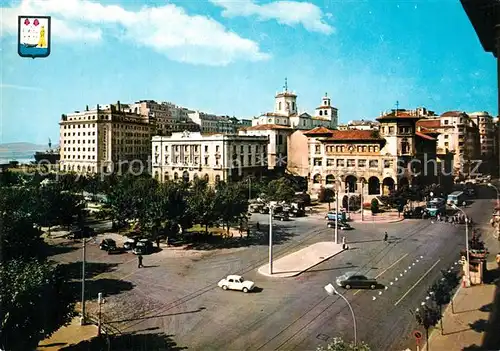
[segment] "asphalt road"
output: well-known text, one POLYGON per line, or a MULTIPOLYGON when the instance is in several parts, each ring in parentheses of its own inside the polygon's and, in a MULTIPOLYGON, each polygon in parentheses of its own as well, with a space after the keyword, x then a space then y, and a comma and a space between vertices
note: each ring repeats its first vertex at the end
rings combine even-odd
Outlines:
MULTIPOLYGON (((312 350, 339 335, 347 339, 353 338, 353 320, 346 303, 338 297, 328 296, 323 287, 347 271, 356 271, 378 279, 386 288, 379 290, 343 291, 352 305, 357 321, 357 338, 366 342, 375 350, 398 350, 415 345, 410 335, 416 327, 414 318, 410 311, 418 307, 425 299, 429 286, 441 276, 440 270, 448 270, 459 258, 459 249, 465 245, 464 227, 424 220, 411 220, 390 224, 354 223, 355 230, 347 232, 339 231, 341 236, 345 235, 351 249, 294 278, 274 279, 259 275, 255 270, 267 262, 268 247, 265 233, 268 216, 255 214, 251 220, 260 222, 262 241, 252 246, 234 249, 208 251, 197 256, 186 256, 173 257, 160 253, 144 257, 145 269, 137 269, 135 257, 131 255, 108 256, 91 246, 87 249, 89 261, 115 263, 112 272, 99 276, 129 286, 108 291, 108 302, 104 309, 105 321, 122 332, 156 333, 165 332, 179 345, 194 350, 312 350), (227 274, 243 274, 245 278, 255 281, 259 289, 254 293, 246 294, 221 290, 215 284, 227 274), (384 231, 389 232, 389 243, 383 242, 384 231)), ((276 223, 274 232, 276 237, 275 258, 316 242, 333 239, 333 229, 326 228, 325 219, 302 218, 287 222, 276 223)), ((476 222, 488 223, 492 200, 478 200, 466 210, 476 222)), ((67 261, 79 254, 78 250, 58 256, 67 261)))

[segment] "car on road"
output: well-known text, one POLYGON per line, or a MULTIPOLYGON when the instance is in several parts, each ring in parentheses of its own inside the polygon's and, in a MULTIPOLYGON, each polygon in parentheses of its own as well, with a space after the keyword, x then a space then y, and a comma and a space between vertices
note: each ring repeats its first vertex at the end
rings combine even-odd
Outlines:
POLYGON ((70 231, 69 237, 73 239, 78 239, 89 238, 95 236, 96 234, 94 229, 90 227, 86 226, 80 228, 76 227, 72 228, 71 233, 70 231))
POLYGON ((137 239, 131 238, 127 238, 123 245, 123 246, 125 250, 133 250, 135 247, 137 243, 137 239))
POLYGON ((281 212, 273 214, 273 219, 283 221, 287 221, 291 218, 289 218, 289 214, 286 212, 281 212))
POLYGON ((336 278, 336 283, 337 285, 346 289, 357 288, 361 289, 366 288, 375 289, 378 284, 376 280, 368 278, 366 276, 359 274, 355 272, 348 272, 336 278))
POLYGON ((246 293, 253 290, 255 287, 255 283, 251 281, 243 280, 245 279, 241 276, 237 275, 229 275, 224 279, 223 279, 218 282, 218 286, 224 290, 237 290, 242 291, 246 293))
POLYGON ((99 246, 100 249, 103 250, 108 251, 113 250, 117 248, 116 242, 112 239, 106 238, 102 240, 99 246))
POLYGON ((121 254, 127 251, 122 247, 110 247, 110 248, 106 250, 108 254, 108 255, 121 254))
POLYGON ((153 243, 147 239, 140 239, 137 243, 133 251, 134 254, 139 255, 149 254, 153 252, 153 243))
MULTIPOLYGON (((342 230, 351 230, 354 228, 347 223, 342 221, 338 221, 338 228, 342 230)), ((337 221, 328 221, 327 226, 329 228, 335 228, 336 222, 337 221)))
POLYGON ((289 212, 290 217, 304 217, 306 214, 304 210, 295 208, 291 208, 293 209, 289 212))
POLYGON ((264 214, 268 214, 269 212, 269 207, 267 206, 263 206, 263 207, 259 209, 259 213, 264 214))

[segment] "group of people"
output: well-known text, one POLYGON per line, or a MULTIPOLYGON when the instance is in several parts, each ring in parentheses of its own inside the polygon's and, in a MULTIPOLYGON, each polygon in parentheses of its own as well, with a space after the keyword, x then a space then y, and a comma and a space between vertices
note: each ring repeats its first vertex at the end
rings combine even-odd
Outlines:
POLYGON ((451 216, 445 215, 437 214, 436 219, 438 222, 442 222, 454 224, 464 224, 467 222, 466 221, 472 224, 474 222, 473 221, 470 217, 466 217, 463 213, 458 213, 451 216))

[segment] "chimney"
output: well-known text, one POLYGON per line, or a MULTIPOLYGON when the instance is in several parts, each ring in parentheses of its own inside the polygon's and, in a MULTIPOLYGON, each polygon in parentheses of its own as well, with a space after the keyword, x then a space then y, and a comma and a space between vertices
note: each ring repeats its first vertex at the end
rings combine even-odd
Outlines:
POLYGON ((121 105, 119 99, 117 102, 117 108, 118 112, 121 112, 121 105))

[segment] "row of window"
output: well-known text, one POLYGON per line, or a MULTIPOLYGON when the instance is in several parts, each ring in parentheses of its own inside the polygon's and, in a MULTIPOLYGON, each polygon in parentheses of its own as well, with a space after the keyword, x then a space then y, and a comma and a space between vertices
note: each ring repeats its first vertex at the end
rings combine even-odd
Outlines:
POLYGON ((72 154, 74 155, 61 155, 61 158, 66 160, 73 159, 82 159, 95 160, 95 155, 85 155, 77 154, 79 155, 72 154))
MULTIPOLYGON (((201 165, 200 162, 201 157, 193 157, 185 156, 182 158, 179 156, 175 156, 171 159, 167 154, 163 161, 165 165, 169 165, 172 159, 173 161, 172 165, 181 165, 179 164, 197 166, 201 165)), ((255 156, 249 154, 245 159, 244 155, 240 155, 239 162, 241 166, 246 166, 261 165, 268 157, 264 154, 255 156)), ((208 167, 209 163, 209 156, 205 156, 203 159, 203 165, 208 167)), ((220 157, 215 156, 215 164, 216 166, 220 165, 220 157)), ((156 154, 154 158, 157 165, 160 161, 159 156, 156 154)), ((233 163, 239 158, 235 155, 233 155, 233 163)))
MULTIPOLYGON (((175 152, 179 152, 182 150, 185 152, 187 152, 192 148, 195 153, 198 153, 201 148, 201 145, 172 145, 173 151, 175 152)), ((254 149, 258 154, 260 151, 260 145, 247 145, 247 150, 250 154, 254 149)), ((205 153, 209 153, 209 146, 205 144, 203 149, 205 153)), ((239 149, 241 153, 244 153, 245 146, 241 144, 239 149)), ((215 150, 216 154, 220 152, 220 145, 216 145, 215 150)), ((233 145, 232 151, 236 154, 238 149, 236 145, 233 145)), ((159 146, 155 144, 155 153, 159 153, 159 146)), ((165 153, 169 153, 169 145, 165 145, 165 153)), ((262 152, 266 153, 266 147, 264 144, 262 147, 262 152)))
MULTIPOLYGON (((325 148, 326 153, 334 153, 355 152, 359 153, 364 152, 380 152, 380 146, 376 145, 352 145, 348 146, 344 145, 326 145, 325 148)), ((315 145, 315 154, 321 154, 321 145, 315 145)))
MULTIPOLYGON (((113 123, 112 126, 113 128, 129 130, 145 131, 149 131, 149 126, 140 126, 121 123, 113 123)), ((95 128, 96 124, 95 123, 89 124, 91 123, 86 123, 84 124, 67 124, 63 125, 63 129, 78 129, 91 128, 95 128)))
MULTIPOLYGON (((84 144, 86 143, 84 139, 80 140, 80 139, 77 140, 73 139, 71 140, 61 140, 61 145, 70 144, 80 144, 80 141, 83 145, 84 144)), ((94 139, 88 139, 87 142, 89 144, 95 144, 96 142, 96 140, 94 139)))
MULTIPOLYGON (((74 133, 67 132, 69 133, 64 132, 63 135, 63 136, 67 137, 66 136, 70 137, 68 136, 80 136, 80 132, 72 132, 74 133)), ((91 132, 87 132, 88 137, 89 136, 91 135, 95 136, 95 131, 91 132)), ((86 134, 86 132, 82 132, 82 136, 85 136, 86 134)))
MULTIPOLYGON (((348 160, 342 159, 326 159, 326 167, 352 167, 365 168, 367 165, 367 159, 346 159, 348 160)), ((323 162, 322 158, 313 158, 311 164, 313 166, 319 167, 323 166, 323 162)), ((368 163, 369 168, 378 168, 379 164, 379 160, 369 160, 368 163)), ((384 168, 393 168, 393 160, 383 160, 384 168)))

